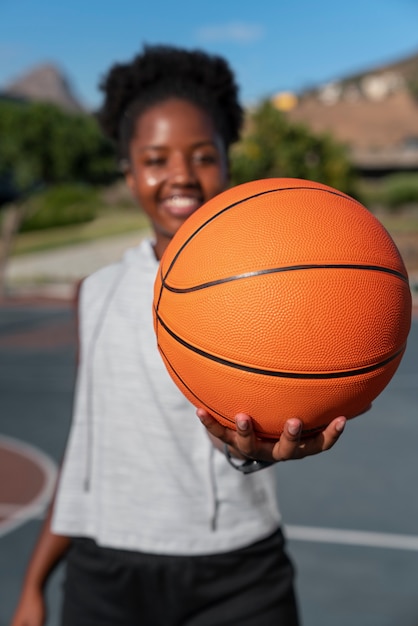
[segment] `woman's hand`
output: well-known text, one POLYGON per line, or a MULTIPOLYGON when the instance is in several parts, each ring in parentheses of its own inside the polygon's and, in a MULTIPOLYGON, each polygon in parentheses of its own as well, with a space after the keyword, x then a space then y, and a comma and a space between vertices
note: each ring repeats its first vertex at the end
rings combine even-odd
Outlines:
POLYGON ((303 425, 301 420, 293 418, 286 421, 283 433, 278 441, 261 439, 255 434, 250 416, 239 412, 235 417, 236 431, 222 425, 204 409, 197 409, 197 415, 208 431, 210 436, 225 443, 232 448, 231 453, 238 458, 253 459, 264 461, 284 461, 294 459, 299 459, 328 450, 337 442, 345 427, 346 418, 342 416, 336 418, 321 432, 310 438, 301 438, 303 425))

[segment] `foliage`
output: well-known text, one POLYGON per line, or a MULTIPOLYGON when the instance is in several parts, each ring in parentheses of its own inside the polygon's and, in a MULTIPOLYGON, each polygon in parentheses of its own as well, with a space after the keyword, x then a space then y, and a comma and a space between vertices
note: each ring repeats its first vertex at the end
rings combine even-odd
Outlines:
POLYGON ((418 173, 397 173, 388 175, 376 182, 369 182, 363 181, 359 189, 359 199, 368 207, 372 210, 375 208, 387 209, 393 213, 404 208, 409 205, 418 205, 418 173))
POLYGON ((83 223, 93 220, 96 216, 100 202, 98 189, 87 185, 65 183, 49 187, 45 190, 34 195, 26 202, 27 210, 20 229, 23 232, 83 223))
POLYGON ((411 95, 417 103, 418 101, 418 79, 412 79, 407 82, 407 86, 411 95))
POLYGON ((347 193, 353 193, 354 185, 354 173, 346 153, 346 148, 327 135, 316 135, 303 126, 290 123, 282 112, 278 110, 268 101, 263 101, 252 113, 248 121, 248 129, 242 140, 235 148, 232 154, 231 173, 234 185, 251 180, 272 177, 293 177, 314 180, 327 184, 347 193))
POLYGON ((30 191, 37 183, 47 184, 77 180, 76 181, 95 183, 109 182, 115 178, 116 170, 113 149, 101 133, 97 123, 93 116, 86 114, 68 114, 51 104, 43 103, 25 103, 5 101, 0 103, 0 177, 11 181, 18 195, 23 191, 30 191))
POLYGON ((415 173, 405 173, 401 174, 394 174, 387 177, 382 190, 382 203, 393 210, 409 204, 418 203, 418 175, 415 173))

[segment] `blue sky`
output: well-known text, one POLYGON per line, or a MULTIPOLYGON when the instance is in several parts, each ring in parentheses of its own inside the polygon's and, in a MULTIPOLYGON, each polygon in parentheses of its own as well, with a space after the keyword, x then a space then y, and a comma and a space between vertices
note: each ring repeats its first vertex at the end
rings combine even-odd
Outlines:
POLYGON ((139 51, 143 43, 163 43, 203 49, 225 56, 236 72, 243 101, 248 104, 282 90, 299 90, 362 70, 368 70, 383 63, 394 61, 418 52, 418 0, 319 0, 312 2, 305 0, 177 0, 61 0, 0 0, 0 87, 19 77, 30 68, 40 63, 54 62, 63 70, 75 88, 76 94, 87 107, 94 108, 100 103, 99 81, 111 64, 128 60, 139 51))

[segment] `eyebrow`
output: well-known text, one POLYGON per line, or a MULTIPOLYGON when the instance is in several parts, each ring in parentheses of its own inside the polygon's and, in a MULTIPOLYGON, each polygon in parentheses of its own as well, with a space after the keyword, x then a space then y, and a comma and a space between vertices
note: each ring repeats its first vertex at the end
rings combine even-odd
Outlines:
MULTIPOLYGON (((148 150, 162 150, 167 149, 167 146, 163 145, 158 145, 149 144, 151 145, 146 145, 137 149, 139 150, 137 151, 142 152, 148 150)), ((217 146, 215 142, 208 140, 204 140, 206 141, 201 141, 191 145, 193 149, 207 146, 215 148, 217 148, 217 146)))

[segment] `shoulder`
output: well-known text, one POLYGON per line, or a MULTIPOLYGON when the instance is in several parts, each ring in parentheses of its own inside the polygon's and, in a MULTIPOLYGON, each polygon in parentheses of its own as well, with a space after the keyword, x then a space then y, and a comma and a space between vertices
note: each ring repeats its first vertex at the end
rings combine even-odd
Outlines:
POLYGON ((80 290, 80 295, 82 299, 91 298, 95 299, 110 288, 120 273, 122 268, 122 261, 104 267, 94 272, 83 280, 80 290))
POLYGON ((107 265, 94 272, 84 279, 80 290, 85 293, 101 291, 112 284, 116 277, 121 271, 123 264, 121 260, 116 263, 112 263, 111 265, 107 265))
POLYGON ((138 246, 127 249, 120 261, 108 265, 96 271, 84 279, 81 284, 79 290, 79 306, 84 313, 86 309, 88 310, 94 310, 101 306, 117 287, 129 269, 133 267, 135 271, 147 272, 147 268, 152 274, 156 271, 154 267, 155 261, 153 258, 152 246, 149 240, 144 239, 138 246))

